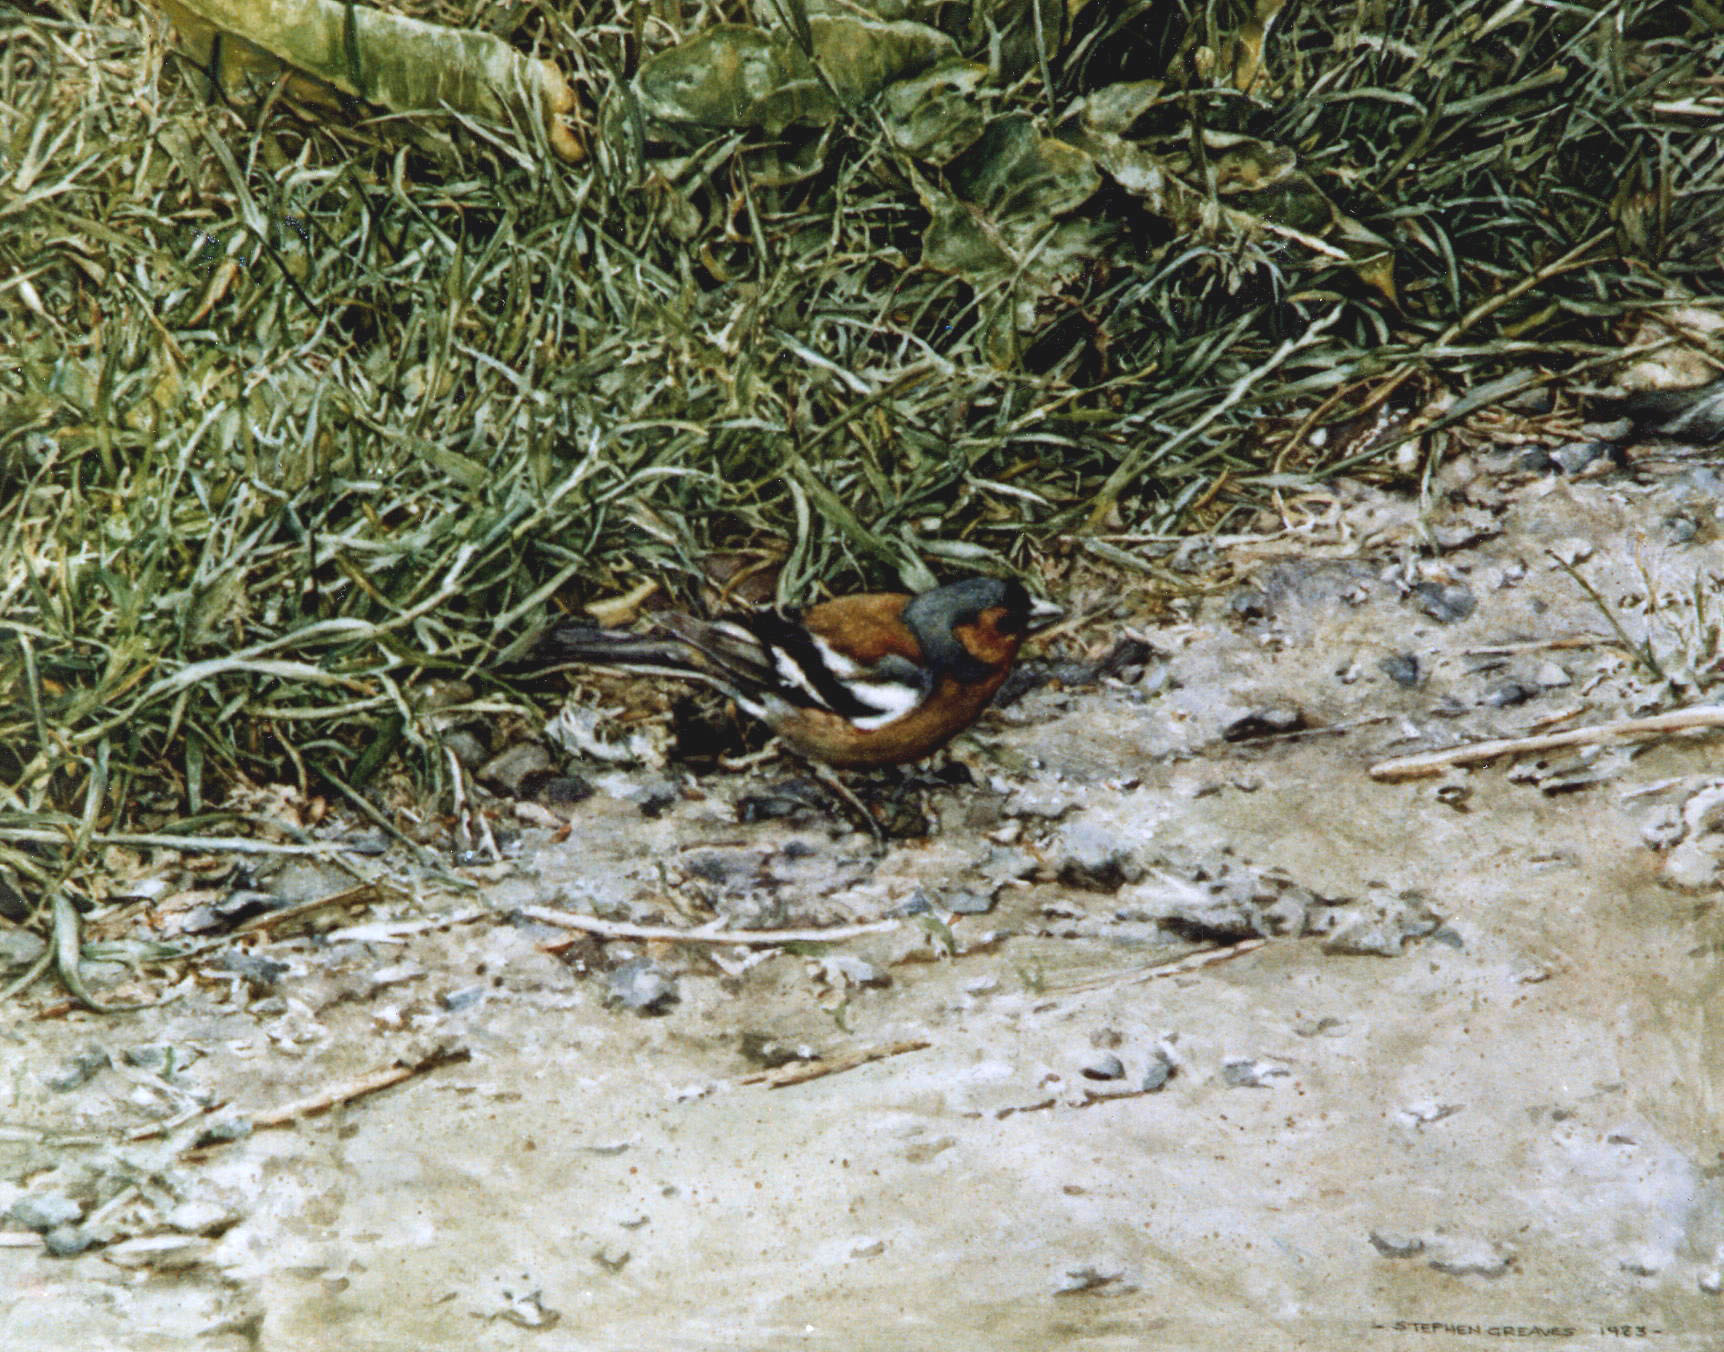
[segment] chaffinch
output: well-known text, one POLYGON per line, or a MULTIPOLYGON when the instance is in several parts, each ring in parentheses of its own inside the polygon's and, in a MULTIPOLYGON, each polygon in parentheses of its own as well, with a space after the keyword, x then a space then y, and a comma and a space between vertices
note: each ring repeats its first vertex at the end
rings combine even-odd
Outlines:
POLYGON ((572 622, 555 626, 541 642, 537 654, 559 663, 581 663, 699 680, 720 690, 805 757, 840 768, 863 768, 902 764, 930 755, 976 721, 1006 678, 1026 637, 1060 617, 1058 608, 1035 600, 1015 581, 975 576, 918 594, 860 593, 817 604, 796 617, 768 609, 733 613, 711 622, 674 614, 657 617, 662 633, 641 635, 572 622))

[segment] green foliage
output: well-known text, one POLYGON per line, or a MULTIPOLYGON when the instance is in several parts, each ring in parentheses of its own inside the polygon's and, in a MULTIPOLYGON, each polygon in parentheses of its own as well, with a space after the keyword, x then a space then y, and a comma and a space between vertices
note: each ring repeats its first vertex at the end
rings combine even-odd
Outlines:
POLYGON ((235 777, 368 788, 400 749, 427 787, 439 782, 422 694, 434 676, 464 679, 498 712, 525 707, 495 676, 551 608, 608 596, 651 574, 691 592, 711 551, 746 546, 780 552, 784 600, 860 583, 925 585, 938 571, 1023 567, 1042 552, 1092 543, 1097 522, 1151 533, 1210 524, 1298 474, 1333 473, 1338 455, 1290 430, 1352 415, 1367 399, 1502 380, 1499 391, 1614 353, 1626 315, 1717 292, 1724 181, 1714 85, 1724 40, 1691 8, 1643 3, 1243 5, 1103 0, 1067 7, 994 1, 908 12, 890 49, 836 45, 817 7, 658 6, 526 7, 505 36, 573 69, 590 98, 591 160, 561 166, 534 131, 449 118, 301 120, 281 99, 226 89, 142 41, 151 17, 113 0, 83 23, 17 14, 0 64, 0 737, 0 854, 28 873, 45 867, 13 846, 48 829, 75 855, 110 824, 204 813, 235 777), (723 23, 759 25, 775 74, 715 127, 679 115, 658 58, 723 23))

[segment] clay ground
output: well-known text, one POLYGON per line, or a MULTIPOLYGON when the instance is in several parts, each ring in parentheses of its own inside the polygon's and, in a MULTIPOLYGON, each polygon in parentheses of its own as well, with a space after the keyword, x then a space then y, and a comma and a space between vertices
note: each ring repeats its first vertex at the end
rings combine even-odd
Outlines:
MULTIPOLYGON (((1234 579, 1143 634, 1154 653, 1107 676, 1032 689, 958 748, 976 783, 925 791, 937 830, 875 852, 831 813, 739 824, 734 802, 783 770, 685 777, 677 765, 582 768, 600 792, 566 808, 497 806, 506 860, 462 869, 466 891, 395 855, 347 860, 399 889, 161 966, 91 965, 104 998, 143 998, 183 979, 175 1004, 106 1018, 66 1008, 46 980, 6 1010, 0 1039, 0 1345, 8 1349, 844 1349, 1440 1349, 1503 1344, 1698 1352, 1724 1345, 1724 1157, 1720 1153, 1719 739, 1705 733, 1546 753, 1395 784, 1369 777, 1379 759, 1475 739, 1590 725, 1705 699, 1716 653, 1703 606, 1724 570, 1717 471, 1675 452, 1581 479, 1523 469, 1512 447, 1455 463, 1427 498, 1348 485, 1287 504, 1288 530, 1154 563, 1234 579), (585 939, 526 917, 526 906, 671 926, 807 927, 897 920, 894 927, 796 950, 585 939), (256 1113, 339 1090, 380 1067, 429 1058, 402 1084, 243 1134, 256 1113), (1633 661, 1609 620, 1553 554, 1583 575, 1631 638, 1650 643, 1666 680, 1633 661), (761 1079, 869 1048, 898 1053, 779 1088, 761 1079), (1225 951, 1222 961, 1165 971, 1182 956, 1225 951)), ((260 859, 251 886, 280 900, 347 886, 327 862, 260 859)), ((135 896, 182 918, 193 879, 166 855, 141 863, 135 896)), ((1103 652, 1125 623, 1102 619, 1067 640, 1103 652)))

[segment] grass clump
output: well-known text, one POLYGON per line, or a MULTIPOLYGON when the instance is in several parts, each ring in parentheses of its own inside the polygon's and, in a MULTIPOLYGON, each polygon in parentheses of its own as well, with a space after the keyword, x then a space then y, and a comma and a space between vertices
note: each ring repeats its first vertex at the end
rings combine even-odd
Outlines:
POLYGON ((734 4, 419 7, 421 18, 484 28, 562 65, 586 94, 587 162, 562 165, 533 129, 454 117, 316 116, 267 91, 225 87, 168 47, 159 15, 124 0, 99 0, 86 16, 41 4, 0 23, 0 834, 0 863, 47 885, 120 828, 213 829, 229 783, 278 781, 366 798, 401 763, 434 791, 445 773, 425 713, 438 681, 498 717, 530 711, 500 677, 546 612, 625 591, 647 575, 692 592, 715 551, 747 549, 777 559, 780 599, 804 600, 820 585, 930 584, 938 571, 1017 568, 1078 548, 1113 558, 1134 536, 1215 526, 1305 478, 1375 465, 1394 448, 1312 435, 1378 406, 1415 411, 1438 391, 1468 391, 1446 419, 1525 386, 1616 359, 1628 317, 1717 296, 1724 152, 1707 130, 1724 42, 1694 9, 1651 4, 1154 5, 1145 0, 927 7, 950 61, 868 86, 801 2, 765 18, 734 4), (702 123, 652 63, 721 24, 752 23, 825 93, 702 123))

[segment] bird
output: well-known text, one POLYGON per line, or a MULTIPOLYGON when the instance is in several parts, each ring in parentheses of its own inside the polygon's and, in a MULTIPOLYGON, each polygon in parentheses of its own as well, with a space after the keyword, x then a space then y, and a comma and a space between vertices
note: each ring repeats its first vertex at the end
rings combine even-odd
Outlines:
POLYGON ((1033 598, 1017 580, 972 576, 918 594, 878 592, 840 596, 796 613, 764 608, 734 611, 710 621, 675 612, 660 615, 655 632, 640 634, 571 621, 555 625, 540 640, 534 657, 557 665, 580 664, 689 679, 717 688, 808 761, 847 770, 905 765, 931 755, 977 721, 1011 671, 1023 641, 1061 618, 1060 608, 1033 598))

